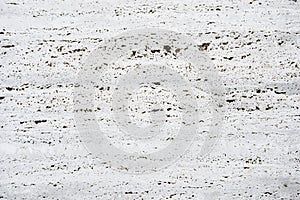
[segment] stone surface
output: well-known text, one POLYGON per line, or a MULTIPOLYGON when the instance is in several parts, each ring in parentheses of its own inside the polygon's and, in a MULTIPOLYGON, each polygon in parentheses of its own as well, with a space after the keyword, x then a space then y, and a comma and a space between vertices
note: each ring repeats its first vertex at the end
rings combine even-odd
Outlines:
POLYGON ((299 153, 300 109, 300 4, 296 1, 245 1, 190 1, 132 1, 128 0, 110 1, 36 1, 32 0, 20 1, 5 0, 0 2, 0 112, 0 198, 9 199, 97 199, 281 199, 300 199, 299 153), (200 134, 185 155, 170 166, 155 173, 139 175, 122 173, 96 161, 95 157, 86 150, 77 130, 73 112, 73 91, 77 74, 81 70, 84 59, 105 40, 122 32, 147 27, 156 27, 180 32, 192 38, 208 54, 218 70, 225 87, 226 109, 222 135, 212 152, 206 158, 198 157, 202 139, 200 134))

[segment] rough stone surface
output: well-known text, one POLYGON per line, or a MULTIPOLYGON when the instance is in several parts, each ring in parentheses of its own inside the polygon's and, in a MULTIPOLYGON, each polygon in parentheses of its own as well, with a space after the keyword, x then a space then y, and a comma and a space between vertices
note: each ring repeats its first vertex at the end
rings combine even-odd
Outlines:
POLYGON ((300 4, 296 1, 262 1, 254 0, 232 1, 227 0, 221 1, 178 1, 132 1, 128 0, 108 1, 79 1, 75 0, 55 1, 21 1, 5 0, 0 2, 0 133, 0 198, 11 199, 135 199, 300 199, 300 152, 300 62, 300 4), (201 50, 206 51, 217 68, 225 87, 226 110, 222 135, 211 154, 203 159, 197 153, 201 147, 201 136, 197 138, 186 155, 170 166, 155 173, 140 175, 124 174, 105 165, 100 165, 81 143, 74 119, 73 108, 73 90, 77 73, 81 68, 83 60, 103 41, 124 31, 147 27, 153 27, 171 30, 186 34, 198 43, 201 50))

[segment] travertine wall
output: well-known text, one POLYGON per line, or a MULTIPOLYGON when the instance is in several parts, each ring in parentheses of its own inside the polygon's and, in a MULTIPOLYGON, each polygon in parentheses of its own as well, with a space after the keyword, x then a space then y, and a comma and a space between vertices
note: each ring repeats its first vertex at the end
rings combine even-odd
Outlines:
POLYGON ((53 199, 163 199, 300 199, 299 153, 300 107, 300 29, 300 3, 296 1, 208 1, 132 1, 128 0, 114 1, 11 1, 5 0, 0 3, 0 115, 0 198, 11 199, 53 199), (126 30, 132 30, 146 27, 154 27, 176 31, 187 35, 197 42, 208 54, 218 70, 225 88, 226 109, 222 135, 211 154, 203 159, 198 154, 201 143, 201 136, 197 138, 186 155, 167 168, 152 174, 136 175, 120 173, 106 165, 99 165, 93 155, 89 154, 82 143, 74 121, 73 108, 73 92, 76 76, 88 54, 105 40, 126 30))

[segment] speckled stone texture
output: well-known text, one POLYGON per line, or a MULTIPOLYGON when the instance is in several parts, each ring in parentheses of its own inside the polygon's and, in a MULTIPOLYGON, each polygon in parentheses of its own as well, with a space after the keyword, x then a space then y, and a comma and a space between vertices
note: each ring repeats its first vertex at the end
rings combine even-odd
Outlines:
POLYGON ((118 1, 80 1, 76 0, 54 1, 23 1, 5 0, 0 2, 0 127, 0 198, 11 199, 198 199, 300 199, 300 148, 300 62, 300 3, 295 0, 258 1, 254 0, 230 1, 189 1, 143 1, 122 0, 118 1), (99 45, 105 40, 122 32, 147 27, 161 28, 182 33, 192 38, 208 54, 218 70, 225 88, 226 108, 222 136, 209 156, 203 158, 198 155, 202 137, 197 138, 186 154, 171 166, 154 173, 139 175, 121 173, 97 162, 94 156, 86 150, 77 130, 73 112, 73 91, 77 74, 82 67, 83 60, 99 45))

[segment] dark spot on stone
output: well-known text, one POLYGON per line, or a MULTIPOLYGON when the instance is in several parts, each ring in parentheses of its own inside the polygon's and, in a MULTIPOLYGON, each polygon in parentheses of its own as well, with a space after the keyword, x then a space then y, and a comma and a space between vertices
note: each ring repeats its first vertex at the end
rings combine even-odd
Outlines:
POLYGON ((2 46, 2 48, 11 48, 15 46, 13 45, 6 45, 2 46))
POLYGON ((12 2, 11 3, 7 3, 5 4, 16 5, 20 5, 18 3, 12 2))
POLYGON ((136 51, 132 51, 131 57, 134 57, 136 55, 136 51))
POLYGON ((34 122, 37 124, 46 122, 48 120, 35 120, 34 122))
POLYGON ((159 48, 158 50, 151 50, 151 53, 160 53, 160 52, 159 48))
POLYGON ((162 109, 153 109, 152 112, 155 112, 162 111, 162 109))
POLYGON ((208 43, 203 43, 200 45, 198 45, 199 50, 202 51, 207 50, 210 44, 211 43, 206 42, 208 43))
POLYGON ((166 44, 163 48, 169 53, 171 53, 171 47, 167 45, 166 44))
POLYGON ((281 91, 273 91, 277 94, 286 94, 286 92, 285 91, 279 92, 281 91))
POLYGON ((9 91, 12 91, 14 89, 11 87, 7 87, 5 88, 9 91))
POLYGON ((227 102, 231 103, 235 101, 235 99, 230 99, 226 100, 227 102))
POLYGON ((232 60, 234 58, 232 57, 222 57, 225 59, 232 60))
POLYGON ((60 52, 62 51, 63 47, 64 46, 61 46, 57 48, 57 51, 60 52))
POLYGON ((129 192, 125 192, 125 194, 133 194, 131 191, 129 192))

